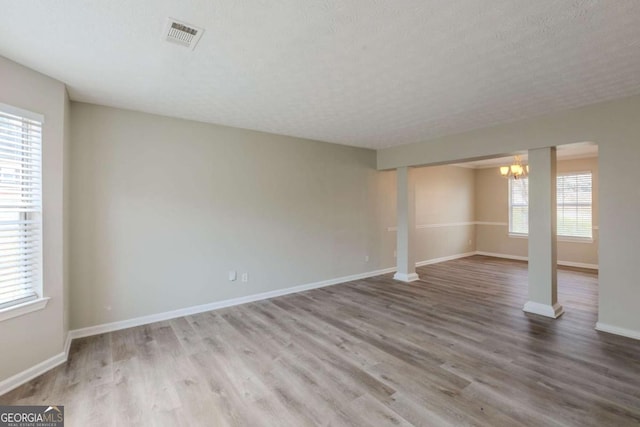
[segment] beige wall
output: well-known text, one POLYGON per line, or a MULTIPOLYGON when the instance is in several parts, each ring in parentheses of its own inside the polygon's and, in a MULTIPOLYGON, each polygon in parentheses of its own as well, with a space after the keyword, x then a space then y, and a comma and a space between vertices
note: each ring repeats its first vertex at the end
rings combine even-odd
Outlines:
POLYGON ((640 95, 535 118, 418 143, 385 149, 377 151, 377 166, 382 170, 398 167, 448 163, 468 159, 487 158, 510 154, 523 150, 588 141, 597 143, 599 147, 599 248, 599 322, 610 330, 640 337, 640 252, 640 229, 637 225, 638 212, 640 212, 640 170, 636 166, 640 153, 640 121, 637 116, 640 109, 640 95))
POLYGON ((9 377, 61 353, 65 342, 64 319, 65 257, 64 226, 65 216, 64 195, 66 99, 66 90, 64 84, 0 57, 0 102, 6 104, 44 115, 43 136, 43 278, 43 295, 50 298, 46 308, 6 320, 0 322, 0 337, 2 344, 0 355, 0 381, 9 377))
POLYGON ((417 227, 416 252, 418 262, 422 261, 475 251, 474 201, 475 197, 474 184, 474 170, 466 168, 450 166, 437 166, 413 169, 416 182, 416 223, 417 227))
POLYGON ((384 258, 392 265, 396 265, 395 253, 397 236, 394 230, 397 223, 396 210, 396 206, 397 202, 396 198, 397 194, 396 182, 396 170, 384 171, 379 172, 378 186, 377 191, 380 201, 377 208, 381 224, 382 235, 381 236, 381 246, 384 258))
MULTIPOLYGON (((387 229, 395 226, 396 194, 395 172, 376 172, 374 151, 186 121, 87 104, 72 103, 72 205, 71 328, 75 329, 152 314, 394 266, 395 232, 387 229), (249 273, 249 283, 227 281, 228 270, 249 273)), ((474 251, 474 170, 445 166, 415 170, 419 261, 474 251)))
MULTIPOLYGON (((528 239, 520 237, 510 237, 508 233, 508 181, 501 177, 497 168, 476 169, 476 219, 479 223, 476 229, 477 251, 526 257, 528 252, 528 239), (482 224, 482 222, 489 222, 495 224, 482 224)), ((593 227, 593 242, 571 242, 559 237, 558 246, 558 261, 596 266, 598 262, 598 198, 599 194, 598 179, 598 163, 597 158, 584 159, 562 160, 557 162, 557 169, 558 173, 591 171, 593 182, 593 227)))
MULTIPOLYGON (((475 250, 474 200, 475 196, 474 185, 474 169, 450 166, 416 168, 412 170, 412 177, 415 181, 416 213, 416 261, 422 263, 439 258, 468 253, 475 250)), ((388 232, 383 238, 382 246, 386 259, 393 255, 396 245, 396 171, 381 171, 379 191, 380 203, 380 216, 388 232)))
POLYGON ((72 139, 71 326, 75 329, 315 282, 394 266, 392 250, 380 244, 387 227, 378 217, 380 175, 375 168, 375 151, 268 134, 79 103, 71 103, 72 139), (228 281, 229 270, 249 273, 249 282, 228 281))

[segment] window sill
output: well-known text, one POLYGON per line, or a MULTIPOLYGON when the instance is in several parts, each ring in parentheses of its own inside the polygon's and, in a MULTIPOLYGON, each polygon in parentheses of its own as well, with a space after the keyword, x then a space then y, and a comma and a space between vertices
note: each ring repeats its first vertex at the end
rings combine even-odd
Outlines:
MULTIPOLYGON (((557 236, 557 240, 558 242, 581 243, 590 244, 594 243, 593 238, 566 237, 562 236, 557 236)), ((528 239, 528 235, 526 234, 510 233, 507 235, 511 238, 515 238, 528 239)))
POLYGON ((30 301, 19 304, 1 309, 0 310, 0 322, 6 320, 36 311, 40 310, 45 308, 50 298, 48 297, 43 297, 30 301))

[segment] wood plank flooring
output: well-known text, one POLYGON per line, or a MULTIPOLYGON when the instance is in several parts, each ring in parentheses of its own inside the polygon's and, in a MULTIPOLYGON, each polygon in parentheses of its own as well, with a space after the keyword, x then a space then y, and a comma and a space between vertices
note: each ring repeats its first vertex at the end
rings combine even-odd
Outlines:
POLYGON ((511 426, 623 426, 640 424, 640 342, 594 331, 597 314, 597 275, 586 270, 559 270, 559 294, 567 313, 555 321, 522 312, 527 293, 526 263, 479 256, 419 268, 421 281, 408 284, 397 282, 387 275, 73 341, 69 362, 1 397, 0 404, 64 404, 68 426, 127 426, 132 425, 203 426, 300 426, 323 425, 348 426, 440 426, 448 425, 511 426))

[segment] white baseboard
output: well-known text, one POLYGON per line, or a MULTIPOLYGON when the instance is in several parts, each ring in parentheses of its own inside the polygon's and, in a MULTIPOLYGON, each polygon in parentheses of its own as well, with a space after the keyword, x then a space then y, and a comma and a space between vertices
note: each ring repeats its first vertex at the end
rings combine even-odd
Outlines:
POLYGON ((54 356, 0 382, 0 396, 33 379, 62 364, 67 361, 67 353, 62 352, 54 356))
POLYGON ((417 273, 409 273, 411 274, 400 273, 396 272, 393 277, 395 281, 396 280, 401 281, 409 283, 410 282, 417 281, 420 279, 417 273))
MULTIPOLYGON (((388 268, 306 284, 278 290, 245 296, 191 307, 114 322, 73 330, 68 333, 72 339, 85 337, 152 323, 233 306, 272 298, 285 295, 347 282, 391 273, 396 271, 396 267, 388 268)), ((475 255, 475 251, 467 253, 460 254, 417 262, 415 266, 422 266, 475 255)))
POLYGON ((493 257, 500 258, 516 260, 524 261, 528 261, 528 257, 524 256, 520 256, 508 254, 497 253, 481 251, 476 251, 475 254, 478 255, 493 257))
POLYGON ((73 338, 72 337, 71 331, 70 330, 67 334, 65 341, 64 350, 63 349, 65 356, 66 354, 66 358, 68 358, 71 344, 73 338))
POLYGON ((534 314, 552 318, 557 318, 561 316, 564 312, 563 308, 560 304, 556 303, 553 305, 544 304, 532 301, 528 301, 523 307, 523 311, 534 314))
MULTIPOLYGON (((443 262, 472 256, 476 254, 475 252, 468 252, 466 253, 456 254, 448 256, 430 259, 417 262, 415 264, 416 267, 419 267, 443 262)), ((394 277, 395 280, 399 280, 405 282, 410 282, 419 280, 419 276, 416 273, 407 275, 405 274, 395 273, 394 277)))
MULTIPOLYGON (((524 261, 528 261, 528 257, 524 256, 520 256, 508 254, 497 253, 481 251, 476 251, 475 254, 477 255, 481 255, 500 258, 517 260, 524 261)), ((599 266, 596 264, 592 264, 576 262, 558 260, 557 265, 564 266, 582 268, 598 270, 599 266)))
POLYGON ((463 258, 471 256, 476 255, 476 254, 475 250, 474 252, 470 252, 448 256, 436 258, 428 260, 416 262, 416 267, 439 263, 451 260, 463 258))
POLYGON ((625 328, 615 326, 600 322, 597 322, 595 329, 598 331, 609 333, 626 337, 638 340, 640 340, 640 331, 633 330, 625 328))
POLYGON ((598 264, 593 264, 577 262, 567 261, 560 261, 560 259, 557 263, 561 266, 566 266, 570 267, 583 268, 588 269, 599 270, 599 268, 598 264))
POLYGON ((119 330, 152 323, 224 308, 272 298, 319 288, 381 275, 391 273, 397 270, 394 267, 384 269, 331 279, 292 287, 209 303, 140 317, 72 330, 69 334, 72 339, 85 337, 119 330))

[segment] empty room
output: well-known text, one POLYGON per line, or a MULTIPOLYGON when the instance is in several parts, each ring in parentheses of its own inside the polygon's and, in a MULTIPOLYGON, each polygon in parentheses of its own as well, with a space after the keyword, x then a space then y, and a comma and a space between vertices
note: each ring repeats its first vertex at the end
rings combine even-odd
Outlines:
POLYGON ((635 0, 279 1, 184 0, 151 1, 5 0, 0 11, 0 426, 640 426, 640 78, 640 2, 635 0))

